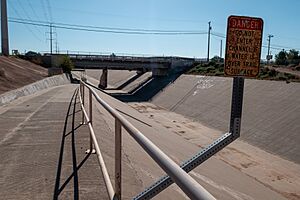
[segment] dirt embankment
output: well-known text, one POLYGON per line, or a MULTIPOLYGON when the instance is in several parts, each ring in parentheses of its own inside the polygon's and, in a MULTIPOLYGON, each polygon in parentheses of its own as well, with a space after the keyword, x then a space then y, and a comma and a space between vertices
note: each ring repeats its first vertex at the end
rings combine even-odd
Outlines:
POLYGON ((12 57, 8 57, 0 56, 0 94, 4 93, 8 91, 16 89, 47 77, 48 74, 46 69, 40 66, 24 60, 12 57))

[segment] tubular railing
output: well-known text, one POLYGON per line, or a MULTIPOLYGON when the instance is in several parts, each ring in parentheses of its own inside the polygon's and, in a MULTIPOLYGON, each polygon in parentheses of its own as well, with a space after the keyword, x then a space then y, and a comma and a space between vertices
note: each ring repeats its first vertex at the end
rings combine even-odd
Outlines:
POLYGON ((94 146, 104 179, 109 198, 112 200, 121 200, 121 194, 122 190, 121 183, 122 178, 121 173, 121 155, 122 133, 122 126, 135 140, 148 154, 171 178, 183 191, 190 199, 209 200, 215 200, 215 198, 197 182, 187 173, 146 137, 117 111, 97 95, 97 94, 92 88, 84 82, 80 80, 80 93, 79 97, 83 114, 82 123, 86 123, 88 125, 90 132, 90 147, 89 151, 90 153, 94 150, 93 147, 94 146), (93 127, 93 110, 92 103, 93 95, 97 102, 101 104, 115 119, 115 172, 114 176, 115 180, 115 187, 113 188, 108 172, 97 141, 93 127), (85 100, 84 102, 85 86, 89 92, 88 98, 89 102, 89 116, 85 109, 85 100))

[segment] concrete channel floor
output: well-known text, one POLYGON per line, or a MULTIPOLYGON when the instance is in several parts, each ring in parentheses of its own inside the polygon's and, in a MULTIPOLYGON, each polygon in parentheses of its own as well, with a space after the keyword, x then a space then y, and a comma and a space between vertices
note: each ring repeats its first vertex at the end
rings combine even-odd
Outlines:
POLYGON ((81 117, 79 98, 72 97, 78 85, 70 85, 70 84, 45 90, 7 105, 0 108, 0 199, 104 199, 108 199, 100 168, 95 154, 84 154, 89 145, 88 127, 85 125, 80 125, 81 117))

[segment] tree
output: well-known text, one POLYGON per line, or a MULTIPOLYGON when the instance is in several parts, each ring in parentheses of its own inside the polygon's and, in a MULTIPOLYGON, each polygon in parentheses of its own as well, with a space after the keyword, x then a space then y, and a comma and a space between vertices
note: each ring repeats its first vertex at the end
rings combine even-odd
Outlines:
POLYGON ((299 51, 295 50, 296 49, 292 49, 288 52, 290 53, 287 53, 287 60, 289 64, 299 64, 300 57, 299 56, 299 51))
POLYGON ((60 66, 63 70, 64 73, 70 73, 73 68, 73 64, 69 56, 64 56, 63 59, 62 64, 60 66))
POLYGON ((25 53, 25 57, 32 57, 41 56, 41 54, 33 51, 29 51, 25 53))
POLYGON ((211 61, 216 63, 220 62, 224 62, 224 59, 216 55, 216 57, 215 55, 212 59, 211 57, 211 61))
POLYGON ((279 52, 279 53, 275 55, 275 60, 276 64, 281 65, 286 65, 288 64, 287 59, 287 53, 283 48, 283 50, 279 52))

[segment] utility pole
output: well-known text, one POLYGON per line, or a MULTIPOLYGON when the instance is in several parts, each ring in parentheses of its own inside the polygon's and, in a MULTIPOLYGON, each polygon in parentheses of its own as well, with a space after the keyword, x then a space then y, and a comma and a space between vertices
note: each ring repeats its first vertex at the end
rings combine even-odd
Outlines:
POLYGON ((7 13, 7 5, 6 0, 1 0, 1 38, 2 50, 2 54, 5 56, 9 56, 9 49, 8 34, 8 30, 7 13))
POLYGON ((56 38, 55 45, 55 51, 57 55, 58 53, 59 50, 58 49, 58 43, 56 38))
POLYGON ((208 49, 207 58, 207 62, 209 62, 209 58, 210 46, 210 33, 212 28, 211 25, 211 21, 208 22, 209 27, 208 32, 208 49))
POLYGON ((267 63, 268 65, 271 58, 270 51, 270 46, 271 38, 275 36, 270 34, 268 36, 267 42, 268 40, 268 48, 267 59, 267 63))
POLYGON ((220 60, 222 57, 222 39, 220 42, 220 60))
POLYGON ((53 36, 52 27, 52 23, 50 23, 50 53, 52 56, 52 43, 53 39, 52 34, 53 36))

